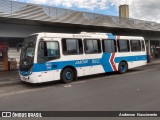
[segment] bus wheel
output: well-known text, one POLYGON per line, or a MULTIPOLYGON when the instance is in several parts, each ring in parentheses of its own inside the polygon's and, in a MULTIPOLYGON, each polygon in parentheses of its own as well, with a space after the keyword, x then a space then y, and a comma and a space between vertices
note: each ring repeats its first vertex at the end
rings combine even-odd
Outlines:
POLYGON ((61 80, 65 83, 69 83, 72 82, 75 76, 73 70, 70 68, 65 68, 62 72, 61 76, 61 80))
POLYGON ((118 69, 119 73, 123 74, 127 72, 128 68, 128 66, 126 62, 120 62, 118 69))

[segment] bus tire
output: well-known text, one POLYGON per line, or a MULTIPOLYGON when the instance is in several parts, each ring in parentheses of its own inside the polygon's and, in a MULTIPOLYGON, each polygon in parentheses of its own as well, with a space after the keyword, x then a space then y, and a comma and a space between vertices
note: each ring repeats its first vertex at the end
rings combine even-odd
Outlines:
POLYGON ((128 66, 126 62, 122 61, 123 62, 120 62, 118 69, 119 73, 122 74, 126 73, 128 69, 128 66))
POLYGON ((69 68, 65 68, 62 72, 61 75, 61 79, 63 83, 69 83, 73 81, 75 77, 75 75, 73 69, 69 68))

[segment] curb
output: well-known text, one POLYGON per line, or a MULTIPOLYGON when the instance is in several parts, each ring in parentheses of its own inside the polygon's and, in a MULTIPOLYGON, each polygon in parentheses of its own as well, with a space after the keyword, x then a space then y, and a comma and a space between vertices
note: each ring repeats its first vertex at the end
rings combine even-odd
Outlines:
POLYGON ((19 81, 8 81, 4 82, 0 82, 0 88, 1 86, 12 85, 21 84, 23 82, 19 81))
POLYGON ((156 62, 158 63, 147 63, 147 66, 153 65, 160 64, 160 62, 156 62))

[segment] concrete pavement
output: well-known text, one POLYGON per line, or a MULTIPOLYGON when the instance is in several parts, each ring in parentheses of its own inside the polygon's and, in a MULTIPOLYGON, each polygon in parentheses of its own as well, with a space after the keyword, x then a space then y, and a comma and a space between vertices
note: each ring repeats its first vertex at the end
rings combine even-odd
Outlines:
POLYGON ((0 86, 9 85, 17 84, 21 83, 18 72, 19 71, 15 70, 13 71, 1 71, 0 74, 0 86))
POLYGON ((53 83, 37 85, 24 84, 20 84, 0 87, 0 106, 1 110, 8 111, 31 111, 29 110, 38 111, 160 111, 160 98, 159 94, 160 88, 159 86, 160 82, 159 76, 160 64, 156 65, 147 66, 129 70, 129 72, 125 74, 109 74, 109 73, 102 75, 96 75, 94 76, 81 78, 77 81, 67 84, 53 83))
MULTIPOLYGON (((94 76, 81 78, 77 81, 70 83, 71 84, 50 83, 38 85, 24 84, 21 82, 19 82, 23 84, 17 84, 6 86, 8 85, 2 85, 0 88, 0 106, 1 110, 6 111, 160 111, 160 99, 159 95, 160 87, 159 88, 160 81, 159 76, 160 64, 149 64, 149 65, 137 68, 131 70, 127 73, 122 75, 118 74, 109 74, 109 73, 102 75, 96 75, 94 76)), ((8 81, 19 81, 18 71, 13 71, 10 73, 4 72, 0 72, 0 80, 7 82, 8 81)), ((86 120, 91 119, 91 120, 104 119, 102 118, 90 118, 88 116, 86 120)), ((77 119, 79 120, 83 118, 77 118, 67 118, 67 120, 77 119)), ((159 120, 159 118, 149 118, 147 119, 154 120, 159 120)), ((115 119, 114 117, 110 118, 103 118, 106 120, 115 119)), ((122 120, 127 120, 130 118, 124 118, 123 116, 122 120)), ((59 120, 64 120, 62 119, 66 117, 61 118, 60 116, 59 120)), ((138 118, 141 119, 146 120, 147 118, 138 118)), ((116 118, 117 120, 121 120, 121 118, 116 118)), ((137 117, 132 119, 138 119, 137 117)), ((50 118, 53 119, 58 119, 56 118, 50 118)))

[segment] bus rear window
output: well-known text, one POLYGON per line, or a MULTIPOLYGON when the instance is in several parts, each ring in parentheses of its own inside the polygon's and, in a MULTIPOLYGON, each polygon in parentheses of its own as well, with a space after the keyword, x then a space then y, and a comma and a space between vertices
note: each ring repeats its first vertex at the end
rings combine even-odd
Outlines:
POLYGON ((130 42, 131 46, 131 50, 132 52, 136 52, 141 51, 141 47, 140 40, 131 40, 130 42))
POLYGON ((141 40, 141 45, 142 49, 140 50, 145 51, 145 44, 143 40, 141 40))

